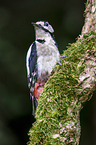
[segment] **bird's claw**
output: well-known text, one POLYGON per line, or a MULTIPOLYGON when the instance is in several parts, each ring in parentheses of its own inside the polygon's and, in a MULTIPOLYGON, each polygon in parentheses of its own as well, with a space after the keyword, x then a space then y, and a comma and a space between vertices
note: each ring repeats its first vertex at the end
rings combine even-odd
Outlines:
POLYGON ((60 62, 63 58, 68 57, 67 55, 63 55, 63 57, 62 55, 58 62, 58 64, 62 66, 61 62, 60 62))

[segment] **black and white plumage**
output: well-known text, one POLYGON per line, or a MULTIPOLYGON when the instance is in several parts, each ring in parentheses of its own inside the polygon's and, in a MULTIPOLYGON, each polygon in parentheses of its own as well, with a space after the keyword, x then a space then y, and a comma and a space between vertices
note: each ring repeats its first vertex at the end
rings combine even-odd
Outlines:
POLYGON ((57 44, 54 38, 53 33, 54 31, 52 27, 48 22, 44 21, 39 21, 35 23, 32 23, 35 29, 36 39, 31 45, 27 53, 26 62, 27 72, 28 82, 28 86, 30 89, 30 95, 32 98, 32 102, 33 110, 32 114, 34 115, 35 113, 35 109, 37 106, 37 101, 35 96, 34 95, 34 90, 35 84, 39 79, 39 84, 41 79, 42 82, 42 80, 46 82, 46 79, 44 78, 48 78, 49 77, 51 73, 53 68, 59 60, 59 56, 60 56, 58 49, 57 44))

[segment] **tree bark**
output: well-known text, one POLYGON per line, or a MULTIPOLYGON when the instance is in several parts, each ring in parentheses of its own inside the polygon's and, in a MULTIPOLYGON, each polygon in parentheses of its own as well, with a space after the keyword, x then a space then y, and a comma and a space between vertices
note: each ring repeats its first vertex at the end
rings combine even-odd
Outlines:
POLYGON ((85 21, 84 25, 82 29, 81 35, 83 36, 83 34, 93 31, 96 32, 96 0, 87 0, 86 6, 87 4, 85 12, 85 21))

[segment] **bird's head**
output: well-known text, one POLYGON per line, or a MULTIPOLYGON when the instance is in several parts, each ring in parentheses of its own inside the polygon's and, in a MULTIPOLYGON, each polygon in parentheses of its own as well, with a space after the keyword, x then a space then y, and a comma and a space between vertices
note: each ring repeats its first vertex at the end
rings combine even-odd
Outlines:
POLYGON ((54 31, 54 30, 50 24, 46 21, 38 21, 35 23, 32 22, 32 23, 36 30, 40 29, 38 30, 44 30, 46 32, 53 33, 54 31))

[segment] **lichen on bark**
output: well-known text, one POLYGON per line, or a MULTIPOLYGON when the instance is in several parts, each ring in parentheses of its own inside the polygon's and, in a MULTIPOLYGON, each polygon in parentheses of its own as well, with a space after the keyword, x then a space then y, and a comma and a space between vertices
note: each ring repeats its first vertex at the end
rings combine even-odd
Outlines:
POLYGON ((43 144, 50 145, 79 145, 80 131, 81 131, 80 126, 80 118, 79 114, 84 102, 90 99, 96 87, 96 34, 95 32, 91 32, 85 34, 74 43, 70 45, 66 51, 64 51, 63 55, 69 56, 65 58, 61 61, 62 65, 57 64, 54 69, 52 73, 52 74, 44 87, 44 89, 40 97, 36 113, 36 122, 35 122, 30 130, 29 134, 30 138, 29 145, 45 145, 43 144))
POLYGON ((85 12, 85 21, 84 25, 82 29, 81 35, 83 36, 83 34, 93 31, 96 32, 96 0, 87 0, 85 12))

